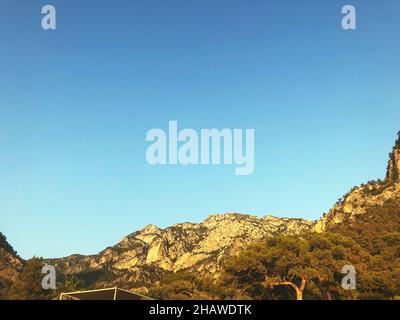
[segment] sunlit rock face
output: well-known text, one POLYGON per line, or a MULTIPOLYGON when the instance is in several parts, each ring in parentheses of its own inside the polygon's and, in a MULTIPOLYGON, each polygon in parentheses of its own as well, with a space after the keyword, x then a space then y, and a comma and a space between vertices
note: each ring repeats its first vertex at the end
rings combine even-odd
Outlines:
POLYGON ((389 156, 389 160, 387 169, 386 180, 389 181, 400 181, 400 133, 399 131, 399 136, 392 151, 389 156))
POLYGON ((221 259, 227 254, 234 254, 249 244, 268 236, 290 234, 297 234, 311 229, 316 222, 299 219, 280 218, 269 216, 262 217, 233 213, 218 215, 211 215, 203 223, 180 223, 164 229, 160 229, 154 225, 149 225, 144 228, 125 237, 116 245, 108 248, 96 255, 88 256, 75 255, 64 258, 50 260, 61 272, 71 274, 106 268, 118 274, 123 274, 125 278, 139 279, 144 268, 151 266, 157 270, 174 271, 186 269, 192 269, 214 273, 218 271, 221 259))
POLYGON ((386 176, 384 181, 372 181, 354 188, 341 199, 335 205, 315 226, 313 229, 317 232, 322 232, 330 229, 333 225, 354 219, 355 216, 365 213, 367 209, 373 206, 381 206, 386 200, 393 199, 400 199, 400 131, 399 136, 389 156, 386 176))
POLYGON ((357 215, 364 214, 370 207, 383 205, 386 200, 393 199, 400 199, 400 183, 396 182, 386 186, 384 183, 378 184, 369 184, 355 188, 350 192, 339 202, 320 220, 316 224, 313 229, 317 232, 321 232, 329 230, 333 225, 345 222, 354 219, 357 215))

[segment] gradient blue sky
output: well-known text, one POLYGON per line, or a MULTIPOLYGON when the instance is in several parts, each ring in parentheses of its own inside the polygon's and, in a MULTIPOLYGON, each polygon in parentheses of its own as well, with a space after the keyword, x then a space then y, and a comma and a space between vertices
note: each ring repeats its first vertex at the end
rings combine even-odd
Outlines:
POLYGON ((387 157, 400 127, 400 18, 399 0, 373 1, 296 0, 290 1, 245 0, 47 1, 0 0, 0 229, 23 258, 34 256, 55 257, 78 253, 86 254, 95 253, 116 242, 124 236, 150 223, 163 227, 179 222, 199 222, 212 213, 239 212, 262 216, 266 214, 316 219, 353 186, 372 179, 384 177, 387 157), (181 128, 255 128, 255 170, 252 176, 234 176, 234 166, 149 166, 145 158, 147 129, 168 127, 168 120, 177 120, 181 128), (358 31, 341 30, 341 7, 346 4, 356 5, 358 31), (41 30, 41 6, 52 3, 57 9, 57 31, 41 30))

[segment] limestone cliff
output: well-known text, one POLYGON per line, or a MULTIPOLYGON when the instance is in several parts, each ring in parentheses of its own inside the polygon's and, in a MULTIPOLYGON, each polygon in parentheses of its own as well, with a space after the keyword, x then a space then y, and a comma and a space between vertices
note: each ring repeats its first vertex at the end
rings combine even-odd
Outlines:
POLYGON ((127 236, 114 246, 108 248, 96 255, 90 256, 82 256, 76 255, 51 261, 62 273, 77 274, 91 270, 106 270, 119 277, 136 284, 145 284, 150 279, 145 279, 146 270, 151 267, 153 273, 164 271, 176 271, 186 269, 192 269, 201 272, 215 273, 218 269, 222 258, 227 254, 233 254, 248 244, 267 236, 291 234, 297 234, 312 228, 314 222, 300 219, 278 218, 270 216, 260 217, 241 214, 231 213, 220 215, 211 215, 201 223, 182 223, 174 225, 165 229, 161 229, 154 225, 148 225, 143 229, 127 236))
POLYGON ((398 134, 398 138, 392 151, 389 155, 389 160, 387 169, 386 180, 389 181, 400 181, 400 131, 398 134))
POLYGON ((354 219, 357 215, 365 213, 367 208, 374 206, 382 206, 385 201, 391 199, 400 199, 400 131, 399 136, 392 151, 389 155, 386 177, 384 181, 371 181, 358 187, 355 187, 336 203, 334 207, 325 215, 320 219, 313 229, 318 232, 322 232, 328 230, 334 225, 354 219))

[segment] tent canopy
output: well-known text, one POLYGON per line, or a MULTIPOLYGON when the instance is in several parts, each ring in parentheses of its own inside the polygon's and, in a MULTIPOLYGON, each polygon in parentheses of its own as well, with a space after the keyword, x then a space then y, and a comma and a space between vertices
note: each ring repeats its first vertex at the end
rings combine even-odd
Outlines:
POLYGON ((60 296, 60 300, 150 300, 151 298, 145 296, 140 294, 118 288, 117 286, 112 288, 102 289, 86 291, 81 291, 66 293, 62 293, 60 296))

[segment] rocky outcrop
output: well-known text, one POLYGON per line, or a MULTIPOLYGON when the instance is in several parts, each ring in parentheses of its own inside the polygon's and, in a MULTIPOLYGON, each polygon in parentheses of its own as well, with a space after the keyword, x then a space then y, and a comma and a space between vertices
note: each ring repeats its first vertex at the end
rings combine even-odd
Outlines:
POLYGON ((382 206, 384 202, 390 199, 400 199, 400 131, 399 136, 392 151, 389 155, 386 177, 384 181, 371 181, 358 187, 354 188, 335 204, 335 206, 325 215, 318 222, 313 229, 317 232, 322 232, 330 229, 335 225, 353 220, 357 215, 364 214, 368 208, 375 206, 382 206))
POLYGON ((388 164, 386 177, 386 181, 391 181, 393 182, 400 181, 400 131, 398 134, 398 138, 392 151, 389 155, 389 160, 388 164))
POLYGON ((400 199, 400 182, 388 184, 381 182, 373 182, 355 188, 336 203, 334 207, 316 223, 313 230, 317 232, 322 232, 330 230, 335 225, 353 220, 359 215, 367 212, 368 208, 376 206, 382 206, 387 200, 394 199, 400 199))
POLYGON ((90 256, 81 256, 77 255, 50 261, 61 273, 76 274, 93 270, 101 270, 105 268, 115 274, 123 274, 125 278, 140 280, 140 274, 150 266, 157 270, 174 271, 186 269, 192 269, 201 272, 215 273, 219 269, 221 260, 226 254, 233 254, 247 245, 264 237, 274 235, 297 234, 311 229, 315 222, 298 219, 280 218, 269 216, 261 217, 234 213, 219 215, 211 215, 203 223, 182 223, 174 225, 165 229, 161 229, 154 225, 148 225, 143 229, 127 236, 114 246, 108 248, 96 255, 90 256))

